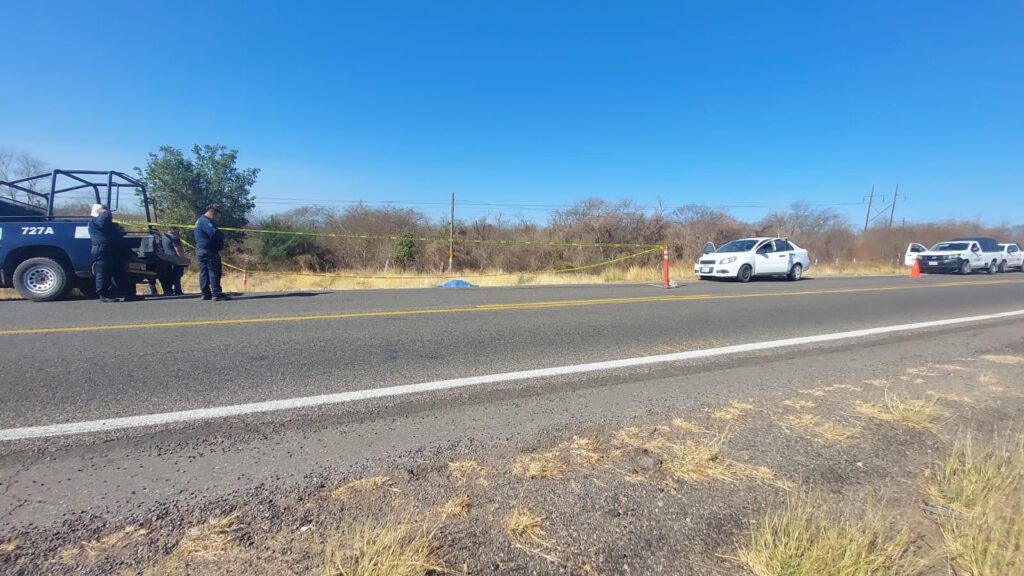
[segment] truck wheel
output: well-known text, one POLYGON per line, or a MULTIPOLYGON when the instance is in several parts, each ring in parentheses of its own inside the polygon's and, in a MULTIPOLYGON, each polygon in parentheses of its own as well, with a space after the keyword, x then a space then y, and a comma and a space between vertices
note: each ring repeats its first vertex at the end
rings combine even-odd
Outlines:
POLYGON ((997 270, 998 265, 996 260, 992 260, 989 265, 987 269, 987 273, 990 274, 995 274, 997 270))
POLYGON ((802 275, 803 269, 801 264, 794 264, 789 273, 788 274, 788 279, 791 281, 797 281, 802 279, 802 275))
POLYGON ((38 257, 26 260, 19 264, 14 271, 14 285, 20 295, 27 299, 35 301, 49 301, 59 298, 69 287, 67 272, 60 263, 50 258, 38 257))
POLYGON ((752 269, 750 265, 746 264, 739 269, 737 276, 737 280, 742 283, 749 282, 752 276, 752 269))
POLYGON ((959 269, 959 273, 962 275, 968 275, 971 271, 971 267, 969 261, 961 261, 959 269))
POLYGON ((998 270, 999 273, 1005 273, 1006 271, 1007 262, 1004 260, 999 263, 998 270))

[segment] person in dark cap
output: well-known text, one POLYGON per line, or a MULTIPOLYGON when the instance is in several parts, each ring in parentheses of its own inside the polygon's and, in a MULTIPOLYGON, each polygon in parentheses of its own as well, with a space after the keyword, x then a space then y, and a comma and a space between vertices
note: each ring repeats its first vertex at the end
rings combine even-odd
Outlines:
POLYGON ((133 299, 128 292, 128 281, 123 257, 124 251, 124 236, 122 230, 113 220, 113 213, 103 204, 93 204, 91 213, 92 217, 89 223, 88 230, 91 241, 91 252, 95 277, 96 292, 101 302, 116 302, 114 289, 125 291, 125 301, 133 299))
POLYGON ((222 292, 221 284, 222 266, 220 253, 224 246, 224 236, 215 223, 219 219, 221 212, 217 206, 209 206, 204 213, 198 219, 195 225, 195 245, 196 259, 199 266, 199 278, 202 300, 226 301, 231 299, 222 292))
MULTIPOLYGON (((164 253, 180 256, 185 255, 179 233, 178 227, 170 227, 166 233, 162 236, 162 245, 164 253)), ((186 267, 174 265, 170 269, 169 279, 168 279, 171 291, 170 293, 176 295, 183 295, 181 281, 186 267)))

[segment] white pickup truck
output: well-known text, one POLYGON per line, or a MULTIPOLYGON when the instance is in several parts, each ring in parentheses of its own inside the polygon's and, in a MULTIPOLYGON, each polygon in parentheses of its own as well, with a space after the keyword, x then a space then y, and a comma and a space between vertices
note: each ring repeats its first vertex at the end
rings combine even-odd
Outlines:
POLYGON ((911 266, 915 260, 920 262, 921 273, 951 272, 965 274, 983 270, 991 274, 998 272, 1003 258, 1003 250, 994 239, 979 237, 970 238, 957 238, 939 243, 927 250, 920 251, 919 245, 911 244, 908 248, 906 260, 911 266))
POLYGON ((1002 259, 999 266, 999 272, 1003 272, 1015 268, 1019 271, 1024 272, 1024 252, 1017 243, 1000 243, 999 246, 1003 249, 1002 259))

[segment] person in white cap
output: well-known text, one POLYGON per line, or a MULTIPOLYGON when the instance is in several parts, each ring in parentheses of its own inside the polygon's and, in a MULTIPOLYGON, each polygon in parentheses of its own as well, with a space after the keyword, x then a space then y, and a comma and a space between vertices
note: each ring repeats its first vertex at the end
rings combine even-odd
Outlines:
MULTIPOLYGON (((92 244, 91 251, 96 284, 96 291, 101 302, 117 302, 113 290, 115 286, 122 291, 126 289, 128 281, 123 260, 123 233, 119 226, 113 222, 113 214, 103 204, 93 204, 91 213, 93 217, 88 226, 89 233, 92 244)), ((133 299, 126 293, 125 300, 133 299)))

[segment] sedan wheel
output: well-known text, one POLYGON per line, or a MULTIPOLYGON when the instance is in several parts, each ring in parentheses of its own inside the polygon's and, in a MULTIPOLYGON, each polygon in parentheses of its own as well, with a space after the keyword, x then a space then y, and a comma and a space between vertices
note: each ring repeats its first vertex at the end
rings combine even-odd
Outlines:
POLYGON ((744 264, 740 269, 737 276, 737 280, 742 283, 749 282, 752 276, 752 269, 750 265, 744 264))
POLYGON ((791 281, 798 281, 802 279, 802 273, 803 269, 801 264, 795 264, 790 271, 787 278, 791 281))

